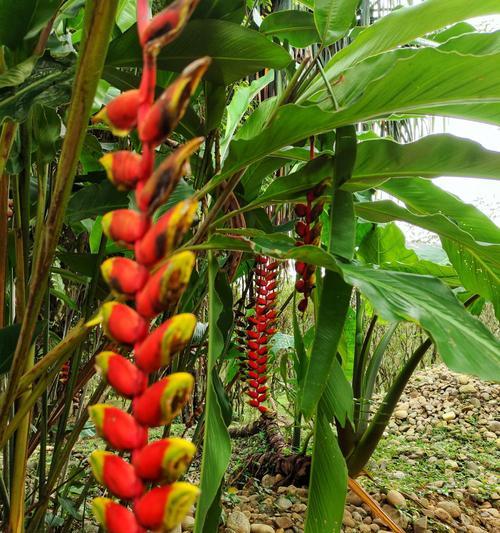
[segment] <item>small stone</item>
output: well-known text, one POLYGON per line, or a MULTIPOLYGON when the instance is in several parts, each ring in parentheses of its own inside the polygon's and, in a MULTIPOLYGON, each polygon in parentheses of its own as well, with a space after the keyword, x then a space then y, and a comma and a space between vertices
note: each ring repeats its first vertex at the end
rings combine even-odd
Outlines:
POLYGON ((386 498, 389 504, 393 505, 395 507, 406 507, 406 500, 404 496, 399 492, 395 490, 390 490, 387 494, 386 498))
POLYGON ((459 505, 453 502, 449 501, 442 501, 438 502, 437 507, 443 509, 448 512, 451 516, 451 517, 456 518, 460 517, 461 513, 461 509, 459 505))
POLYGON ((275 529, 272 527, 268 525, 264 524, 252 524, 250 529, 251 533, 275 533, 275 529))
POLYGON ((293 523, 290 518, 289 518, 285 516, 284 516, 273 518, 276 525, 280 528, 287 529, 293 527, 293 523))
POLYGON ((347 503, 351 505, 359 506, 363 503, 360 497, 353 492, 349 492, 346 499, 347 503))
POLYGON ((275 483, 275 477, 268 474, 265 474, 262 478, 261 483, 262 487, 269 489, 273 487, 275 483))
POLYGON ((356 527, 356 523, 352 517, 351 513, 347 510, 344 510, 343 521, 343 525, 347 527, 352 527, 352 528, 356 527))
POLYGON ((234 531, 234 533, 250 533, 250 523, 248 517, 242 512, 238 510, 235 510, 228 516, 226 526, 234 531))
POLYGON ((453 520, 450 514, 444 509, 440 507, 437 507, 434 512, 435 517, 444 522, 449 523, 453 521, 453 520))
POLYGON ((427 527, 427 516, 422 516, 415 520, 413 525, 413 529, 414 533, 424 533, 428 530, 427 527))
POLYGON ((191 531, 194 529, 195 519, 191 516, 186 516, 183 520, 181 526, 182 524, 182 530, 185 531, 191 531))
POLYGON ((500 421, 494 420, 490 422, 489 421, 488 428, 491 432, 498 433, 500 434, 500 421))
POLYGON ((467 383, 469 384, 465 384, 459 387, 459 392, 462 394, 471 394, 476 392, 476 387, 471 383, 467 383))
POLYGON ((395 418, 402 420, 408 418, 408 411, 404 409, 398 409, 400 410, 396 410, 394 413, 395 418))
POLYGON ((293 504, 291 500, 283 496, 276 501, 276 505, 280 510, 285 511, 289 509, 293 504))
POLYGON ((444 413, 443 412, 442 418, 443 420, 448 421, 454 420, 456 417, 457 416, 455 412, 450 410, 444 413))
POLYGON ((469 383, 470 379, 467 375, 464 375, 462 374, 458 376, 457 380, 460 385, 465 385, 469 383))
POLYGON ((455 461, 450 459, 446 459, 444 464, 446 468, 452 470, 456 470, 459 468, 459 464, 455 461))

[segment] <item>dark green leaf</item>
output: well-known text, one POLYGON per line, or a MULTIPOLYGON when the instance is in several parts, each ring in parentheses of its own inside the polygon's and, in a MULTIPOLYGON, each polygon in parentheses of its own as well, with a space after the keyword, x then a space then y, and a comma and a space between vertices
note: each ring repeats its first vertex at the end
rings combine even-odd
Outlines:
MULTIPOLYGON (((178 39, 166 47, 159 56, 158 64, 161 69, 179 71, 192 61, 203 56, 210 56, 213 62, 204 78, 219 84, 227 85, 264 68, 284 68, 291 60, 289 54, 281 47, 273 43, 257 32, 230 22, 219 20, 192 20, 178 39)), ((142 55, 135 25, 111 43, 106 62, 107 66, 124 67, 139 67, 142 63, 142 55)))
POLYGON ((278 37, 281 41, 286 41, 294 47, 301 48, 309 46, 320 41, 320 37, 315 25, 313 14, 306 11, 287 10, 274 12, 266 17, 260 27, 260 32, 266 35, 274 36, 278 37))
POLYGON ((107 180, 101 183, 89 185, 85 187, 73 194, 69 201, 66 218, 69 223, 73 223, 88 218, 92 218, 106 213, 113 210, 128 207, 129 201, 127 194, 119 191, 107 180))

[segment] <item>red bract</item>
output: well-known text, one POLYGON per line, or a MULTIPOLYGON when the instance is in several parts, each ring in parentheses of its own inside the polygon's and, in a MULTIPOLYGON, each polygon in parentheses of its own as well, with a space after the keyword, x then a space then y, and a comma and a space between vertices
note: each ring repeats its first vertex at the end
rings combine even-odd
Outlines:
POLYGON ((106 214, 102 220, 102 227, 106 236, 112 240, 127 247, 132 247, 136 241, 142 238, 148 229, 150 224, 149 220, 144 214, 134 211, 126 209, 119 209, 106 214))
POLYGON ((164 530, 169 531, 178 525, 198 498, 199 490, 188 483, 180 482, 176 482, 171 485, 155 488, 150 491, 143 496, 135 503, 134 508, 135 514, 139 522, 145 527, 149 529, 156 530, 160 528, 164 530))
POLYGON ((125 191, 134 189, 141 178, 141 157, 135 153, 127 151, 119 151, 107 154, 100 159, 100 162, 105 169, 109 180, 113 183, 118 190, 125 191))
POLYGON ((103 404, 97 404, 89 407, 89 414, 96 427, 99 434, 114 448, 118 450, 131 450, 140 448, 146 444, 147 440, 147 429, 142 426, 130 415, 115 407, 103 404))
POLYGON ((188 66, 155 102, 157 56, 161 47, 175 38, 184 27, 199 0, 176 0, 150 21, 148 0, 137 0, 138 27, 144 60, 140 89, 125 93, 115 99, 95 117, 94 121, 105 121, 116 134, 122 135, 137 127, 143 153, 120 151, 107 154, 100 160, 111 182, 120 190, 135 190, 137 209, 120 209, 104 215, 102 222, 103 231, 108 238, 137 253, 137 261, 123 257, 113 257, 104 262, 100 270, 117 300, 105 303, 93 323, 101 320, 105 334, 119 343, 134 346, 136 364, 115 352, 103 352, 96 356, 96 367, 118 394, 132 400, 132 415, 110 405, 94 405, 88 409, 99 433, 113 449, 132 452, 133 466, 123 458, 106 451, 95 451, 90 459, 94 475, 109 491, 122 500, 135 500, 134 513, 105 497, 94 500, 93 509, 100 524, 110 533, 137 533, 145 531, 142 526, 158 530, 170 530, 179 523, 196 499, 199 490, 187 483, 174 483, 185 471, 195 453, 194 444, 178 438, 166 439, 148 444, 148 427, 169 424, 180 412, 188 400, 194 385, 194 377, 184 372, 175 373, 148 387, 149 374, 169 365, 173 356, 188 346, 196 324, 196 317, 190 313, 171 317, 151 333, 149 320, 162 312, 170 312, 175 308, 189 281, 196 259, 192 252, 174 253, 192 224, 199 203, 194 198, 178 203, 152 226, 154 213, 168 198, 182 177, 189 169, 189 158, 204 141, 203 137, 188 141, 163 160, 155 170, 156 148, 176 126, 186 111, 190 98, 210 63, 210 58, 202 58, 188 66), (144 493, 144 481, 171 484, 144 493), (126 305, 123 301, 133 301, 133 306, 126 305))
POLYGON ((198 202, 189 199, 179 203, 171 209, 154 224, 137 244, 135 248, 136 258, 139 263, 148 267, 152 266, 169 254, 180 244, 184 235, 190 227, 194 218, 198 204, 198 202))
POLYGON ((119 343, 132 345, 139 342, 145 338, 148 332, 148 324, 144 318, 131 308, 124 304, 114 301, 106 303, 102 306, 101 311, 103 322, 103 327, 107 336, 119 343))
POLYGON ((120 136, 124 136, 137 126, 137 117, 140 100, 140 91, 134 89, 121 94, 110 102, 96 115, 92 118, 94 123, 103 122, 107 124, 115 135, 120 136))
POLYGON ((142 289, 146 283, 149 277, 149 273, 146 268, 133 260, 122 257, 114 257, 105 261, 101 266, 101 272, 104 279, 109 286, 113 295, 118 298, 132 299, 138 291, 142 289))
POLYGON ((162 312, 172 309, 177 303, 180 297, 186 288, 189 281, 195 260, 194 254, 188 250, 177 254, 168 259, 150 278, 144 288, 136 295, 136 307, 138 312, 143 316, 147 318, 152 318, 162 312))
POLYGON ((156 146, 163 142, 178 124, 184 115, 191 97, 211 62, 210 57, 204 57, 195 61, 186 67, 173 84, 168 87, 162 95, 151 108, 145 117, 143 122, 139 126, 139 138, 144 142, 156 146))
POLYGON ((144 212, 151 213, 165 201, 175 188, 183 174, 185 174, 188 167, 189 158, 200 146, 204 140, 203 136, 192 140, 182 146, 165 159, 153 173, 143 186, 138 187, 136 194, 137 205, 144 212))
MULTIPOLYGON (((306 194, 307 204, 297 204, 295 207, 295 214, 303 220, 296 221, 295 230, 300 240, 296 242, 296 246, 311 245, 318 246, 322 227, 318 220, 323 208, 323 202, 317 200, 323 192, 326 185, 322 183, 306 194)), ((298 277, 295 286, 296 290, 303 295, 298 305, 298 309, 301 313, 306 311, 312 291, 315 287, 315 271, 316 267, 302 262, 296 262, 295 267, 298 277)))
POLYGON ((276 332, 276 328, 273 327, 277 314, 274 308, 276 297, 277 282, 275 280, 277 276, 279 263, 259 255, 256 259, 257 267, 255 271, 256 275, 255 283, 258 288, 259 297, 256 298, 255 315, 248 320, 251 328, 246 331, 247 337, 249 377, 247 394, 251 398, 248 404, 264 413, 267 409, 260 404, 267 399, 267 387, 262 386, 267 380, 268 344, 271 336, 276 332))
POLYGON ((184 473, 191 462, 196 451, 196 447, 192 443, 180 438, 169 438, 153 442, 145 447, 136 454, 133 459, 133 464, 137 473, 142 479, 166 483, 171 483, 177 480, 184 473))
POLYGON ((109 351, 99 353, 96 357, 96 369, 101 373, 104 378, 115 390, 120 395, 128 398, 132 398, 142 393, 147 388, 147 375, 140 371, 135 365, 125 358, 120 355, 109 351))
POLYGON ((170 375, 151 386, 140 396, 133 400, 133 413, 136 420, 144 426, 153 427, 170 424, 177 415, 179 415, 190 396, 194 385, 194 379, 191 374, 183 372, 179 372, 170 375))
POLYGON ((136 364, 140 368, 145 372, 151 373, 169 364, 173 356, 185 348, 192 336, 196 323, 196 317, 191 314, 181 314, 173 317, 164 323, 154 331, 140 344, 136 346, 134 351, 136 364))
POLYGON ((120 457, 110 452, 100 450, 96 450, 91 454, 89 459, 93 473, 98 482, 106 486, 111 493, 117 497, 124 500, 130 500, 139 497, 144 491, 144 486, 135 471, 133 466, 120 457))
POLYGON ((100 497, 94 499, 92 503, 92 509, 95 516, 100 525, 110 533, 144 533, 145 531, 138 523, 133 513, 123 506, 107 498, 100 497))

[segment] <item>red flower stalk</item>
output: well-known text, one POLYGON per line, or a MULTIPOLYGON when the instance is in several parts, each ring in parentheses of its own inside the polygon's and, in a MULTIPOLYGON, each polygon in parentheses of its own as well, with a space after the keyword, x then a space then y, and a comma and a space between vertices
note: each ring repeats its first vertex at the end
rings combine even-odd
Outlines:
POLYGON ((102 352, 96 358, 96 368, 119 395, 132 400, 132 414, 105 404, 90 406, 89 412, 98 432, 113 449, 131 452, 132 462, 106 451, 93 451, 90 461, 94 475, 113 495, 122 500, 134 500, 133 511, 106 498, 95 498, 93 508, 98 522, 110 533, 140 533, 146 528, 170 530, 180 523, 197 498, 199 490, 190 484, 177 481, 189 465, 195 453, 194 444, 177 438, 164 439, 148 444, 148 428, 171 423, 188 401, 194 385, 194 378, 186 372, 173 373, 148 387, 149 375, 170 364, 173 357, 187 346, 195 329, 196 319, 191 313, 172 316, 156 329, 150 332, 150 319, 175 309, 189 281, 196 259, 192 252, 174 252, 193 222, 198 203, 193 198, 179 203, 153 224, 153 214, 168 198, 189 166, 189 157, 202 145, 203 138, 193 139, 176 150, 154 170, 156 150, 182 119, 190 100, 211 60, 205 57, 188 65, 155 103, 156 58, 160 48, 172 40, 181 32, 199 0, 176 0, 150 21, 148 0, 137 0, 138 25, 144 60, 141 88, 122 94, 107 105, 93 120, 105 122, 116 135, 125 135, 136 127, 142 144, 142 154, 118 150, 100 159, 111 181, 119 190, 134 190, 139 210, 123 209, 106 214, 102 221, 103 231, 109 238, 136 253, 136 260, 116 256, 104 262, 100 269, 116 300, 105 303, 101 308, 100 317, 106 335, 120 344, 133 346, 135 363, 112 351, 102 352), (145 493, 145 483, 151 482, 164 484, 145 493))
MULTIPOLYGON (((297 204, 295 207, 295 213, 300 220, 297 221, 295 228, 298 238, 295 246, 312 245, 317 246, 319 243, 322 226, 319 221, 319 217, 323 209, 323 202, 319 200, 326 186, 322 183, 307 193, 306 200, 306 204, 297 204)), ((295 286, 296 290, 304 296, 298 304, 298 310, 305 313, 312 292, 315 287, 315 276, 316 266, 297 261, 295 265, 295 269, 297 273, 297 280, 295 286)))
POLYGON ((247 364, 249 368, 248 376, 249 376, 247 393, 250 398, 249 405, 258 409, 263 413, 267 411, 267 407, 261 404, 266 401, 268 388, 265 384, 267 380, 268 344, 270 339, 276 331, 274 327, 277 315, 275 308, 277 294, 276 290, 277 286, 276 280, 279 263, 263 256, 256 256, 255 283, 257 290, 257 294, 255 306, 255 315, 249 318, 249 327, 246 332, 247 338, 248 359, 247 364))

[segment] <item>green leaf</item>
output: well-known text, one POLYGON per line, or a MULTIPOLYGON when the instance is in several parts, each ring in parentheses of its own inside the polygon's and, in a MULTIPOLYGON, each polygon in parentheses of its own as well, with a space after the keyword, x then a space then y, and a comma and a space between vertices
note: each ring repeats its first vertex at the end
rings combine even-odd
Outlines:
POLYGON ((486 380, 500 380, 500 344, 490 331, 476 318, 470 315, 458 301, 451 291, 442 282, 429 277, 344 264, 339 264, 346 282, 356 286, 372 304, 381 317, 391 322, 404 320, 417 323, 428 332, 436 345, 439 354, 450 369, 457 372, 472 374, 486 380))
POLYGON ((314 428, 314 444, 312 458, 310 484, 308 499, 308 506, 305 527, 305 533, 314 533, 337 532, 341 530, 347 487, 347 470, 344 458, 338 445, 337 437, 333 431, 322 400, 319 406, 314 428))
MULTIPOLYGON (((354 42, 333 56, 325 68, 327 78, 331 81, 355 64, 371 56, 377 55, 408 43, 419 37, 454 23, 477 16, 494 14, 500 12, 500 7, 497 0, 483 0, 479 2, 472 2, 468 0, 428 0, 414 6, 397 9, 367 28, 358 35, 354 42)), ((318 75, 302 97, 306 99, 323 85, 323 79, 318 75)))
MULTIPOLYGON (((451 193, 445 191, 430 181, 418 178, 410 178, 405 180, 391 179, 384 183, 380 188, 405 203, 414 213, 422 215, 439 213, 448 217, 459 227, 473 236, 476 241, 481 241, 488 243, 500 244, 500 228, 482 212, 471 204, 467 204, 451 193)), ((472 153, 467 151, 465 145, 463 148, 471 159, 480 159, 472 153)), ((475 186, 472 181, 471 186, 475 186)), ((481 177, 485 177, 484 173, 481 177)))
POLYGON ((66 219, 70 224, 88 218, 92 218, 99 215, 103 215, 112 210, 128 207, 129 203, 127 194, 119 191, 107 180, 100 183, 86 186, 72 195, 69 201, 66 213, 66 219))
POLYGON ((20 48, 23 43, 24 38, 35 36, 49 20, 60 4, 60 0, 0 0, 0 45, 5 45, 12 49, 20 48))
POLYGON ((220 19, 238 23, 241 22, 245 13, 245 0, 202 0, 191 17, 194 19, 220 19))
POLYGON ((221 508, 219 500, 221 494, 220 489, 226 471, 228 466, 231 453, 231 444, 227 428, 213 378, 217 360, 223 353, 228 332, 224 325, 222 331, 220 318, 224 311, 232 308, 232 291, 223 288, 220 293, 217 289, 228 285, 227 280, 217 280, 218 264, 212 252, 208 255, 209 283, 209 325, 206 404, 205 409, 205 425, 200 485, 201 496, 197 506, 196 519, 194 533, 208 532, 208 528, 218 525, 221 508), (226 301, 229 293, 231 301, 226 301))
POLYGON ((265 35, 274 36, 278 37, 281 41, 286 41, 291 45, 298 48, 303 48, 320 41, 320 37, 315 25, 313 14, 307 11, 287 10, 275 12, 265 17, 259 29, 265 35))
MULTIPOLYGON (((211 56, 212 63, 205 76, 207 80, 220 84, 227 85, 265 68, 284 68, 291 60, 289 54, 281 47, 271 42, 258 32, 227 21, 219 20, 192 20, 187 25, 180 37, 163 49, 158 58, 159 68, 171 71, 180 71, 189 63, 202 56, 211 56)), ((142 65, 142 52, 138 41, 137 30, 135 26, 111 42, 106 62, 107 66, 136 68, 142 65)))
MULTIPOLYGON (((21 324, 15 324, 0 329, 0 375, 9 372, 17 343, 21 327, 21 324)), ((46 322, 37 322, 33 338, 34 339, 39 335, 46 324, 46 322)))
POLYGON ((117 7, 116 23, 119 28, 123 32, 127 30, 134 25, 137 19, 136 10, 137 0, 119 0, 118 9, 117 7))
MULTIPOLYGON (((335 373, 335 377, 340 380, 347 381, 336 358, 338 345, 341 337, 349 306, 352 289, 336 272, 327 271, 324 280, 319 308, 315 335, 310 360, 302 390, 301 410, 306 418, 311 417, 317 404, 325 389, 330 374, 336 365, 341 371, 335 373)), ((335 412, 336 417, 340 419, 345 418, 346 412, 335 412)))
POLYGON ((328 46, 334 43, 344 36, 347 32, 355 23, 356 9, 361 0, 315 0, 314 5, 314 20, 323 45, 328 46))
POLYGON ((413 264, 419 261, 417 255, 413 250, 406 248, 405 238, 403 233, 396 224, 391 223, 383 226, 374 226, 372 230, 366 235, 360 245, 357 254, 367 263, 381 265, 385 263, 399 262, 407 264, 413 264))
MULTIPOLYGON (((496 66, 500 61, 500 54, 474 56, 440 52, 434 49, 423 49, 397 61, 388 73, 386 63, 384 76, 371 82, 360 96, 363 71, 354 73, 350 72, 345 73, 342 82, 334 90, 343 90, 345 99, 340 101, 339 112, 331 112, 316 106, 300 106, 296 104, 288 104, 280 107, 271 123, 251 139, 233 139, 220 179, 224 178, 240 169, 261 159, 271 153, 314 135, 325 133, 339 126, 391 116, 395 113, 421 113, 457 116, 475 119, 482 110, 480 102, 495 103, 499 111, 492 114, 488 121, 500 123, 500 71, 496 66), (345 82, 350 89, 341 88, 345 82)), ((331 105, 328 97, 324 105, 331 105)))
POLYGON ((0 124, 7 118, 20 122, 26 119, 31 108, 36 102, 52 108, 67 104, 70 100, 72 79, 75 72, 74 66, 67 63, 57 63, 53 61, 39 61, 31 76, 14 91, 7 89, 0 91, 0 124))
MULTIPOLYGON (((346 184, 346 188, 357 187, 363 182, 367 188, 379 185, 383 178, 407 176, 411 177, 418 176, 425 178, 432 178, 442 176, 472 177, 492 179, 500 179, 500 153, 488 150, 478 143, 447 134, 436 134, 426 136, 412 143, 403 144, 387 139, 375 139, 362 142, 358 144, 356 163, 354 168, 351 182, 346 184)), ((391 182, 398 182, 401 180, 391 180, 391 182)))
POLYGON ((37 152, 37 161, 44 163, 49 163, 55 158, 57 151, 57 144, 60 138, 61 130, 61 120, 55 110, 38 104, 34 106, 32 114, 32 129, 33 139, 37 152))
POLYGON ((439 46, 438 49, 444 51, 450 51, 459 52, 463 54, 472 54, 477 55, 497 53, 500 51, 500 30, 492 33, 471 33, 455 37, 444 43, 439 46))
POLYGON ((38 59, 37 57, 33 56, 10 68, 5 72, 0 75, 0 89, 7 87, 13 87, 18 85, 24 82, 31 74, 38 59))
POLYGON ((259 94, 261 90, 274 80, 274 72, 272 70, 260 78, 255 80, 248 86, 243 86, 237 87, 232 98, 230 103, 227 107, 227 118, 224 138, 221 143, 221 155, 223 159, 226 154, 228 146, 240 122, 247 111, 252 100, 259 94))

